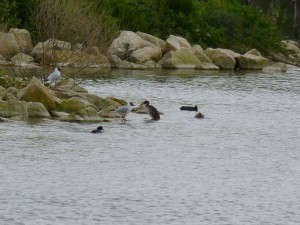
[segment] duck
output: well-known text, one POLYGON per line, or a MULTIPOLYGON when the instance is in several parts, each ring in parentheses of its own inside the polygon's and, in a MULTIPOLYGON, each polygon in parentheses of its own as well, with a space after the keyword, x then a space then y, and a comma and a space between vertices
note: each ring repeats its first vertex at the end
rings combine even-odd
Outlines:
POLYGON ((204 118, 204 114, 200 112, 197 112, 199 113, 195 114, 194 118, 204 118))
POLYGON ((121 115, 122 123, 125 123, 126 118, 125 118, 128 113, 131 112, 132 108, 135 105, 131 102, 130 101, 127 105, 123 106, 121 106, 115 110, 116 113, 120 115, 121 115))
POLYGON ((98 126, 97 128, 91 131, 91 133, 102 133, 103 129, 103 127, 102 126, 98 126))
POLYGON ((193 111, 198 111, 198 109, 197 105, 193 106, 184 106, 180 107, 180 110, 193 111))
POLYGON ((51 83, 57 84, 56 83, 61 77, 61 71, 60 73, 61 69, 57 67, 56 67, 52 73, 50 73, 45 81, 46 84, 50 84, 50 88, 51 87, 51 83))
POLYGON ((149 104, 151 103, 147 100, 143 101, 140 105, 140 107, 143 107, 151 118, 154 120, 160 120, 160 116, 158 110, 153 106, 149 104))

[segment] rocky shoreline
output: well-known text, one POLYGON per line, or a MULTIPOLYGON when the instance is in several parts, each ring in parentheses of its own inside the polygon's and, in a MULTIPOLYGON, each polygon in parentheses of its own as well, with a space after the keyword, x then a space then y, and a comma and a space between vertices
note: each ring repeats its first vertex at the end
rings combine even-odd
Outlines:
MULTIPOLYGON (((96 47, 90 47, 86 48, 80 43, 74 45, 64 41, 52 39, 39 43, 33 48, 30 32, 23 29, 12 29, 7 33, 0 32, 0 65, 27 68, 40 68, 44 66, 52 66, 79 68, 94 68, 101 69, 110 68, 133 69, 188 69, 219 70, 224 69, 231 70, 235 69, 262 70, 267 73, 286 72, 289 64, 298 66, 300 57, 300 50, 297 42, 291 41, 282 41, 289 55, 273 54, 268 58, 262 56, 260 52, 254 49, 244 54, 237 53, 228 49, 214 48, 203 49, 198 45, 192 46, 185 38, 172 35, 165 41, 145 33, 128 31, 121 31, 119 35, 112 43, 106 55, 102 55, 96 47)), ((55 88, 46 87, 39 78, 34 77, 27 83, 19 79, 7 75, 0 77, 0 121, 6 121, 33 118, 52 118, 67 122, 98 122, 111 121, 119 117, 113 110, 128 103, 123 100, 114 98, 103 98, 90 93, 70 78, 60 81, 55 88)))
POLYGON ((269 57, 264 57, 259 51, 253 49, 243 54, 238 53, 228 49, 216 48, 208 48, 204 49, 198 45, 191 45, 185 38, 177 36, 170 35, 166 41, 145 33, 128 31, 121 31, 119 35, 112 43, 108 50, 106 55, 101 54, 96 46, 90 46, 86 47, 80 43, 72 44, 61 40, 51 39, 39 43, 33 47, 31 35, 27 30, 13 28, 7 33, 0 32, 0 65, 6 65, 19 66, 29 68, 39 68, 41 65, 46 66, 53 66, 79 68, 97 68, 101 69, 108 68, 135 69, 201 69, 208 70, 233 69, 260 70, 275 65, 275 70, 282 72, 286 71, 286 64, 300 66, 300 49, 297 42, 288 40, 281 43, 289 54, 288 56, 276 53, 272 53, 269 57), (276 62, 280 62, 279 66, 276 62))

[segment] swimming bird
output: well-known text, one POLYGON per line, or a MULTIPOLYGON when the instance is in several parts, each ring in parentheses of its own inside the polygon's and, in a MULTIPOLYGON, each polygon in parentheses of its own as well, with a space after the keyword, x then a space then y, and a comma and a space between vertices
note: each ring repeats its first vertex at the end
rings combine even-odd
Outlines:
POLYGON ((97 129, 91 131, 91 133, 101 133, 103 129, 103 127, 102 126, 98 126, 97 129))
POLYGON ((184 106, 180 107, 180 110, 194 111, 198 111, 198 109, 197 105, 193 106, 184 106))
POLYGON ((196 118, 204 118, 204 114, 200 112, 199 112, 193 117, 196 118))
POLYGON ((45 80, 48 85, 49 83, 51 87, 51 83, 55 83, 54 84, 61 78, 61 75, 60 68, 56 67, 54 71, 48 75, 47 79, 45 80))
POLYGON ((145 100, 147 101, 143 101, 140 105, 141 106, 145 109, 149 116, 154 120, 159 120, 160 118, 159 112, 158 111, 154 106, 150 105, 149 101, 145 100))
POLYGON ((121 106, 115 110, 116 113, 120 115, 121 115, 122 123, 125 123, 125 118, 128 113, 131 112, 132 108, 135 105, 131 102, 126 105, 124 106, 121 106))

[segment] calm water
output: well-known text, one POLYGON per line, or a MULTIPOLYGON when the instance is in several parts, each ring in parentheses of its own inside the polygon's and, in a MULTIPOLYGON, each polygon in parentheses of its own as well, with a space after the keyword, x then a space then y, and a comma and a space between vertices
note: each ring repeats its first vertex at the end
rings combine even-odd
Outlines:
POLYGON ((17 225, 94 225, 98 224, 113 225, 184 225, 217 225, 221 224, 236 225, 285 225, 300 224, 300 71, 269 75, 256 72, 237 72, 165 71, 161 72, 145 71, 113 71, 113 73, 90 77, 81 84, 88 90, 101 96, 115 96, 137 104, 146 99, 164 113, 161 120, 156 122, 149 121, 148 115, 130 113, 124 126, 120 121, 101 124, 106 132, 99 134, 89 132, 100 124, 86 124, 66 123, 50 120, 4 123, 0 123, 0 224, 17 225), (180 111, 179 107, 185 104, 197 104, 200 112, 205 113, 206 119, 194 119, 195 112, 180 111))

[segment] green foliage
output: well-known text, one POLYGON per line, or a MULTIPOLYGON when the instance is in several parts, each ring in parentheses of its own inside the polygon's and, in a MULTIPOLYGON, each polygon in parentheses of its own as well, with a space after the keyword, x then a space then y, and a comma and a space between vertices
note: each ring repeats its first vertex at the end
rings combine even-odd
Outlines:
POLYGON ((281 36, 276 26, 269 18, 262 15, 258 9, 251 7, 242 5, 233 0, 224 1, 212 0, 207 0, 209 1, 199 3, 198 14, 198 18, 199 34, 193 35, 194 41, 214 47, 221 47, 230 48, 234 50, 242 52, 254 48, 266 53, 272 50, 279 48, 278 44, 282 37, 281 36))
POLYGON ((20 20, 18 17, 18 8, 17 4, 15 0, 1 0, 0 3, 0 16, 1 14, 0 21, 0 31, 7 31, 10 27, 14 26, 18 26, 20 24, 20 20))
MULTIPOLYGON (((282 38, 277 26, 279 17, 282 17, 282 11, 279 4, 274 8, 266 5, 272 11, 260 10, 255 7, 247 6, 241 4, 242 0, 175 0, 81 0, 83 4, 93 5, 94 12, 102 21, 105 17, 105 23, 109 25, 112 29, 116 29, 117 22, 121 30, 141 31, 165 39, 171 34, 185 37, 192 43, 199 44, 203 46, 230 48, 240 52, 246 51, 252 48, 256 48, 265 53, 278 48, 278 43, 282 38)), ((30 31, 36 31, 36 27, 32 23, 32 16, 28 12, 28 8, 34 9, 36 7, 38 0, 1 0, 0 3, 0 25, 6 29, 12 26, 16 26, 20 25, 30 31)), ((67 0, 61 0, 62 7, 66 1, 67 0)))

